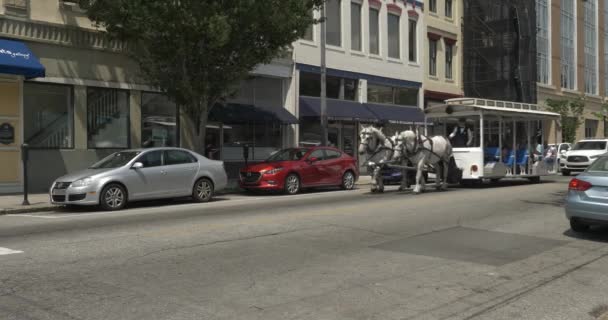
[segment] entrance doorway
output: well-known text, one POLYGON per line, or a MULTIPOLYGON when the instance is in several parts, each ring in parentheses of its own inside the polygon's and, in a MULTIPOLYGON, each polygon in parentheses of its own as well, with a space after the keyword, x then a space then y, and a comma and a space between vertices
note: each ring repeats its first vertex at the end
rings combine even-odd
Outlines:
POLYGON ((343 151, 352 157, 356 157, 355 147, 356 141, 356 132, 354 123, 337 122, 329 124, 328 129, 328 140, 331 145, 343 151))

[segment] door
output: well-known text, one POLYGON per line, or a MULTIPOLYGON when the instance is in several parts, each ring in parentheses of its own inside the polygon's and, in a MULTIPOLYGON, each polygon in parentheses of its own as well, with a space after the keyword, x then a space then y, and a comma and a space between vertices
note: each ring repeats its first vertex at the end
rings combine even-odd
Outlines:
POLYGON ((162 162, 162 151, 153 151, 144 153, 135 162, 142 162, 143 168, 130 170, 130 176, 126 181, 130 199, 145 199, 158 197, 164 188, 164 176, 162 162))
POLYGON ((342 154, 338 151, 329 149, 325 151, 326 157, 323 163, 321 170, 324 174, 326 178, 325 184, 338 185, 342 183, 343 159, 341 159, 342 154))
POLYGON ((342 143, 340 147, 344 152, 354 158, 356 157, 355 146, 356 145, 355 140, 356 142, 355 130, 354 126, 349 126, 345 125, 342 130, 342 143))
POLYGON ((164 164, 163 169, 165 173, 165 182, 166 188, 170 190, 171 193, 178 195, 187 195, 191 194, 194 183, 197 173, 199 165, 196 158, 186 151, 178 150, 164 150, 164 164))
POLYGON ((317 186, 323 184, 323 177, 320 168, 322 167, 322 163, 325 157, 325 153, 323 149, 318 149, 311 152, 309 156, 304 161, 302 169, 300 170, 301 180, 303 186, 317 186), (318 159, 313 162, 309 161, 314 158, 318 159))

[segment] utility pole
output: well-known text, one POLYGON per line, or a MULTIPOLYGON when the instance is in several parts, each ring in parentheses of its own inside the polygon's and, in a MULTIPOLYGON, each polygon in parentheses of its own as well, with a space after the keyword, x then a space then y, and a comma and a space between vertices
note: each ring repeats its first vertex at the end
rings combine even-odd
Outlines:
POLYGON ((321 21, 320 25, 321 29, 320 45, 321 53, 321 61, 320 65, 321 71, 321 82, 320 105, 321 136, 321 146, 328 146, 328 138, 327 127, 328 123, 327 119, 326 82, 326 7, 325 2, 321 8, 321 21))

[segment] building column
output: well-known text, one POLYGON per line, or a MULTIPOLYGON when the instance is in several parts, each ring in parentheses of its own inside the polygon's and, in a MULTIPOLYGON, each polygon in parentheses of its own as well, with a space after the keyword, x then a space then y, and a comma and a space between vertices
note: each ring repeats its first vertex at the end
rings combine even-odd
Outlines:
POLYGON ((87 91, 86 86, 76 85, 74 88, 74 104, 73 102, 74 110, 74 149, 86 150, 88 148, 87 125, 87 91))
POLYGON ((129 95, 130 99, 129 103, 130 111, 130 144, 131 148, 141 148, 141 134, 142 130, 141 126, 142 120, 141 104, 142 102, 141 95, 141 91, 137 90, 131 90, 129 95))

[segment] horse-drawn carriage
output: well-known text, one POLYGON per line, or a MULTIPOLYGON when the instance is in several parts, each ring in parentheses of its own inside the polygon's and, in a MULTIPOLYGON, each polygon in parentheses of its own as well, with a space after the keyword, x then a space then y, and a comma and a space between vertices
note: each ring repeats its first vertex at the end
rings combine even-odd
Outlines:
POLYGON ((381 160, 367 163, 372 171, 372 191, 383 191, 382 170, 388 167, 402 169, 401 189, 409 188, 408 171, 416 171, 415 193, 423 192, 426 177, 430 172, 434 177, 437 189, 443 189, 450 183, 478 183, 485 179, 495 181, 505 178, 525 178, 537 183, 541 177, 549 174, 550 169, 542 158, 543 150, 542 146, 546 145, 546 122, 559 119, 559 114, 541 110, 538 105, 472 98, 447 99, 445 105, 431 107, 426 109, 426 125, 422 128, 414 126, 409 130, 398 133, 391 137, 386 137, 380 128, 364 127, 361 133, 360 153, 371 155, 383 153, 381 160))

